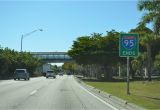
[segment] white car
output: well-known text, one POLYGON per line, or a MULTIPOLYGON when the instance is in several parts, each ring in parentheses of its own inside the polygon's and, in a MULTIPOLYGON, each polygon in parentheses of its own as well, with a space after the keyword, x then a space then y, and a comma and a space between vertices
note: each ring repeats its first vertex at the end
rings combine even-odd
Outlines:
POLYGON ((51 71, 47 71, 46 75, 46 79, 47 78, 51 77, 56 78, 56 76, 53 71, 49 70, 51 71))

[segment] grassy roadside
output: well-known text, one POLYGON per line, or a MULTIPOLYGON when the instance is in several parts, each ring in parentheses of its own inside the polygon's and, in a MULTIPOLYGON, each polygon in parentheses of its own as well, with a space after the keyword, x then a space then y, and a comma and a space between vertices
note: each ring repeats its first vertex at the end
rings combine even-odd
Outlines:
POLYGON ((123 99, 141 106, 148 109, 158 109, 160 110, 160 81, 145 82, 141 81, 134 81, 130 83, 130 89, 131 95, 126 95, 126 83, 124 82, 101 82, 85 81, 85 83, 99 89, 103 91, 111 94, 123 99))

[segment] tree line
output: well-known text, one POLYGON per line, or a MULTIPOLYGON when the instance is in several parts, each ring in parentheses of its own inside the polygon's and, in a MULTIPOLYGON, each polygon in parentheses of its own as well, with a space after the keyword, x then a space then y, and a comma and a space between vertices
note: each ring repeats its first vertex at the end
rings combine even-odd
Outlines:
MULTIPOLYGON (((107 31, 106 35, 104 35, 100 33, 94 33, 88 36, 83 36, 79 37, 74 41, 73 42, 72 48, 68 51, 68 54, 77 62, 71 65, 73 66, 63 66, 68 68, 73 71, 77 71, 84 75, 89 76, 93 76, 99 78, 99 79, 103 77, 106 80, 110 80, 114 74, 118 72, 117 67, 122 67, 121 71, 125 71, 126 58, 120 58, 119 55, 119 37, 121 33, 125 33, 125 32, 120 32, 119 32, 115 30, 110 30, 112 31, 107 31)), ((138 24, 138 26, 132 29, 128 32, 126 32, 127 33, 135 33, 139 34, 139 47, 140 53, 138 57, 132 58, 131 57, 130 64, 130 69, 131 77, 133 78, 138 74, 141 76, 143 76, 145 70, 148 77, 147 79, 151 82, 151 76, 153 68, 160 68, 160 14, 160 1, 156 0, 142 0, 138 2, 137 6, 140 11, 146 10, 144 15, 141 20, 138 24), (153 29, 147 28, 146 25, 148 23, 153 23, 153 29)), ((67 62, 65 65, 69 65, 67 62)))
POLYGON ((7 78, 12 78, 14 73, 15 69, 28 69, 28 70, 30 74, 30 76, 33 76, 33 72, 35 71, 38 66, 42 65, 42 63, 39 59, 35 58, 28 52, 20 52, 13 50, 12 50, 8 48, 4 48, 0 47, 0 66, 1 64, 0 69, 0 79, 7 78))

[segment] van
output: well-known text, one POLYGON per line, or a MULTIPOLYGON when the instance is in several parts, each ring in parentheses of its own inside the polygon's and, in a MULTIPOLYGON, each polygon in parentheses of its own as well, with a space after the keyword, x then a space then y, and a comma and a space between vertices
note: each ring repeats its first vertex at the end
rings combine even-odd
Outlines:
POLYGON ((16 69, 14 73, 14 80, 18 79, 19 81, 20 79, 29 80, 30 78, 29 74, 27 70, 27 69, 16 69))

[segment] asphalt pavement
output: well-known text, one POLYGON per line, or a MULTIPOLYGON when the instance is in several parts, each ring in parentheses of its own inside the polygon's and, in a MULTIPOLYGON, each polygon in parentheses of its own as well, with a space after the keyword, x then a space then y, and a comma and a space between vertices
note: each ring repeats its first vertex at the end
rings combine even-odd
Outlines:
POLYGON ((68 76, 66 75, 62 76, 57 76, 56 80, 51 78, 47 79, 45 77, 31 78, 30 81, 21 80, 19 81, 9 80, 1 81, 0 84, 0 110, 118 110, 117 108, 110 104, 105 101, 91 92, 89 91, 76 81, 76 80, 73 76, 68 76))

